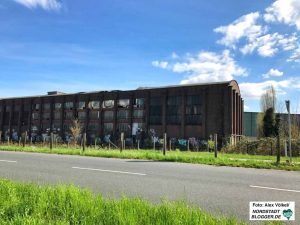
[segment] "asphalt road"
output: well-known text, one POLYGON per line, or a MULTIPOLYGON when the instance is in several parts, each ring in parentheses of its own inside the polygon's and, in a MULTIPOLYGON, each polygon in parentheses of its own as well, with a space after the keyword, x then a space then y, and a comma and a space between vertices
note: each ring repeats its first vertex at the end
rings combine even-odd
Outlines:
POLYGON ((296 207, 296 222, 300 217, 300 172, 294 172, 258 169, 207 166, 203 165, 135 160, 114 159, 44 154, 12 152, 4 152, 0 151, 0 176, 14 180, 35 182, 39 184, 57 184, 61 183, 74 184, 81 187, 87 187, 95 192, 99 192, 108 197, 118 197, 124 194, 128 196, 137 196, 159 203, 161 199, 178 200, 185 200, 195 206, 199 206, 207 211, 220 215, 234 216, 247 221, 249 217, 249 201, 295 201, 296 207))

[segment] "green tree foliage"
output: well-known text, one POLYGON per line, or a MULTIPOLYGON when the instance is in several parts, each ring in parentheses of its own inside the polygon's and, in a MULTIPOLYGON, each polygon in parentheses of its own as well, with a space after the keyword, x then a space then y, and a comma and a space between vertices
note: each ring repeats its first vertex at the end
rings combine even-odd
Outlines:
POLYGON ((264 137, 272 137, 276 136, 275 116, 274 112, 274 108, 268 108, 265 113, 263 119, 263 129, 264 137))

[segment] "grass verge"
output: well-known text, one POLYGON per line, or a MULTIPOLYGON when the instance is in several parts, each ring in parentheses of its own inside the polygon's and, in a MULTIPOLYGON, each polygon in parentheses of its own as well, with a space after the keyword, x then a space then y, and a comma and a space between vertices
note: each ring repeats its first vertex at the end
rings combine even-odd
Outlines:
MULTIPOLYGON (((229 218, 221 217, 217 218, 197 208, 191 207, 183 202, 170 202, 164 201, 159 204, 153 204, 138 198, 130 198, 124 197, 118 200, 114 199, 106 199, 99 195, 93 195, 90 191, 77 188, 73 186, 40 186, 32 184, 26 184, 0 179, 0 224, 20 224, 24 225, 45 224, 70 224, 127 225, 146 225, 150 224, 161 225, 175 225, 179 224, 202 225, 244 225, 247 223, 239 222, 233 218, 229 218)), ((265 223, 271 225, 280 223, 265 223)))
POLYGON ((300 158, 298 157, 293 158, 294 163, 291 164, 286 162, 287 158, 282 157, 281 162, 278 166, 275 162, 275 156, 264 156, 236 154, 219 153, 217 158, 215 158, 213 153, 203 152, 189 152, 171 151, 167 151, 166 155, 164 156, 161 151, 145 150, 124 150, 122 153, 118 150, 106 150, 102 149, 98 150, 93 148, 87 148, 84 152, 80 149, 76 148, 53 148, 51 151, 49 148, 43 147, 28 146, 24 147, 14 145, 6 146, 1 144, 0 150, 11 151, 36 152, 37 153, 47 153, 71 155, 75 155, 99 157, 131 159, 140 159, 175 162, 190 163, 213 165, 222 166, 243 167, 250 168, 273 169, 296 171, 300 171, 300 158))

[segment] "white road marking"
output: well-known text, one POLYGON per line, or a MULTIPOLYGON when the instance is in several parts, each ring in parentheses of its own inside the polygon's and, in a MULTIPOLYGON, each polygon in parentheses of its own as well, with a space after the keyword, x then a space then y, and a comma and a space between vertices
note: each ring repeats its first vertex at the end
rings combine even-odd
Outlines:
POLYGON ((0 160, 0 162, 14 163, 17 163, 17 161, 5 160, 0 160))
POLYGON ((275 190, 280 191, 291 192, 300 193, 300 190, 296 190, 284 189, 269 187, 259 186, 250 185, 251 188, 258 188, 262 189, 275 190))
POLYGON ((88 170, 93 171, 108 172, 113 173, 128 174, 133 175, 146 176, 146 174, 141 173, 137 173, 124 171, 120 171, 108 170, 100 169, 88 168, 76 167, 72 167, 73 169, 88 170))

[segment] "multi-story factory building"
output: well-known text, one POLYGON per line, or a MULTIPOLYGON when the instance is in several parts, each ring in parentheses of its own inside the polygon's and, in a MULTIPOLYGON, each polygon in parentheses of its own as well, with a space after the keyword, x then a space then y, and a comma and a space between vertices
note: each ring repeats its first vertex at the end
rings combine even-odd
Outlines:
POLYGON ((29 135, 33 135, 54 132, 58 134, 63 138, 68 133, 74 119, 78 119, 82 125, 83 129, 89 138, 102 137, 107 134, 116 135, 123 132, 127 138, 135 134, 139 128, 147 133, 151 130, 161 137, 166 131, 168 137, 181 138, 193 137, 206 140, 214 133, 223 138, 243 134, 243 103, 237 81, 228 82, 184 85, 150 88, 140 88, 128 91, 103 91, 87 93, 83 92, 71 94, 56 92, 50 92, 46 95, 27 97, 6 98, 0 100, 0 131, 4 134, 11 136, 13 132, 20 134, 27 131, 29 135))

